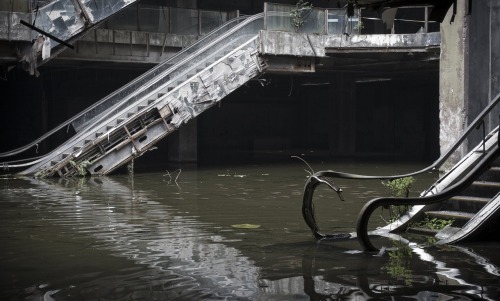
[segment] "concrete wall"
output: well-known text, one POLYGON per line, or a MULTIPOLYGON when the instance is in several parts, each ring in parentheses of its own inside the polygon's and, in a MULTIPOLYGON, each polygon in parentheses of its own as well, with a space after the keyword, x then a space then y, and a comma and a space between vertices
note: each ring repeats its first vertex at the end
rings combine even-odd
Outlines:
MULTIPOLYGON (((467 80, 467 67, 466 60, 468 39, 467 32, 468 22, 467 24, 465 1, 458 1, 457 14, 454 22, 450 22, 452 15, 452 9, 450 9, 441 26, 441 46, 440 69, 440 103, 439 107, 440 129, 440 148, 441 154, 447 151, 452 144, 456 141, 465 128, 467 119, 467 99, 465 96, 468 83, 467 80)), ((454 162, 464 155, 467 150, 463 148, 455 155, 454 162)))
MULTIPOLYGON (((457 12, 454 22, 450 23, 452 9, 448 12, 441 27, 441 37, 442 41, 440 67, 440 145, 441 153, 445 152, 456 140, 464 129, 500 91, 500 3, 494 0, 486 1, 472 1, 469 8, 467 1, 458 1, 457 12)), ((473 133, 468 140, 468 145, 464 145, 456 156, 455 161, 481 140, 482 130, 473 133)), ((492 118, 487 120, 486 124, 487 132, 498 125, 498 116, 500 111, 497 109, 492 118)))

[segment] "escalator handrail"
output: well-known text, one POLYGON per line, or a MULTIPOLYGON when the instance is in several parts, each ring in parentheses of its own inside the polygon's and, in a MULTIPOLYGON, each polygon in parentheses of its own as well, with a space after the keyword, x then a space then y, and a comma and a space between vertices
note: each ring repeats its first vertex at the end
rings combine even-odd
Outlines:
POLYGON ((442 165, 465 140, 471 132, 479 126, 488 113, 492 111, 500 101, 500 92, 477 117, 472 122, 457 140, 446 152, 430 165, 423 169, 411 173, 396 175, 365 175, 329 170, 316 172, 313 176, 316 177, 344 178, 344 179, 373 180, 389 180, 413 176, 434 170, 442 165))
POLYGON ((159 64, 137 78, 113 92, 99 101, 55 127, 53 129, 34 140, 30 143, 9 151, 0 153, 0 158, 13 156, 24 152, 37 145, 57 132, 69 126, 73 122, 117 94, 121 93, 132 85, 137 83, 163 66, 176 60, 180 56, 182 55, 193 47, 205 42, 210 42, 213 34, 236 22, 237 24, 251 17, 257 17, 263 13, 252 16, 244 16, 230 20, 201 38, 201 39, 180 51, 170 58, 159 64))
POLYGON ((368 222, 375 209, 381 206, 388 206, 395 205, 399 206, 412 205, 425 205, 437 203, 444 201, 455 195, 466 188, 487 168, 488 168, 490 163, 494 161, 498 157, 499 149, 498 143, 495 143, 491 149, 486 153, 481 154, 482 158, 480 162, 469 172, 457 182, 454 184, 449 186, 440 192, 432 195, 420 197, 383 197, 373 199, 365 204, 359 213, 356 226, 356 230, 357 236, 361 244, 366 251, 379 251, 370 241, 368 231, 368 222))

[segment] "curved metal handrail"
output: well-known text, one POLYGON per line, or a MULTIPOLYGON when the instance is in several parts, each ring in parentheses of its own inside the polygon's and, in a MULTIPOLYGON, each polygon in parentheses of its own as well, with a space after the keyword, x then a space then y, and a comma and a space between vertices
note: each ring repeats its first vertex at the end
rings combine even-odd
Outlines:
POLYGON ((180 51, 173 56, 149 70, 124 86, 123 86, 81 112, 58 125, 48 132, 39 137, 28 144, 6 152, 0 153, 0 158, 13 156, 24 152, 50 137, 59 131, 69 126, 69 125, 104 103, 113 97, 123 92, 131 86, 148 79, 149 76, 152 79, 158 70, 166 67, 165 71, 170 68, 169 64, 176 61, 179 57, 183 55, 194 47, 198 46, 204 43, 209 42, 213 39, 213 34, 219 32, 224 32, 250 17, 258 16, 262 17, 263 13, 252 16, 244 16, 230 20, 219 27, 210 32, 194 43, 180 51))
POLYGON ((317 224, 314 209, 313 202, 312 202, 314 191, 319 184, 325 184, 337 193, 341 201, 344 201, 342 194, 342 189, 339 187, 328 178, 315 176, 309 177, 306 183, 304 190, 302 213, 304 219, 306 223, 312 231, 315 238, 320 239, 326 238, 329 239, 343 239, 350 238, 352 234, 346 233, 326 234, 320 233, 320 230, 317 224))
POLYGON ((399 206, 403 205, 427 205, 441 202, 446 200, 467 188, 489 165, 492 162, 498 157, 499 147, 497 142, 488 153, 481 154, 482 158, 475 167, 457 182, 443 190, 440 193, 428 196, 420 197, 403 198, 397 197, 387 197, 377 198, 367 202, 361 210, 358 216, 356 228, 357 236, 365 251, 379 251, 370 241, 368 231, 368 222, 375 209, 381 206, 386 206, 395 205, 399 206))
POLYGON ((381 180, 389 180, 401 178, 418 175, 427 172, 431 171, 443 164, 463 142, 467 139, 468 135, 482 123, 487 114, 491 112, 500 101, 500 92, 490 103, 474 120, 467 128, 458 139, 446 152, 430 165, 423 169, 411 173, 396 175, 363 175, 329 170, 316 172, 313 176, 316 177, 342 178, 347 179, 372 180, 376 179, 381 180))

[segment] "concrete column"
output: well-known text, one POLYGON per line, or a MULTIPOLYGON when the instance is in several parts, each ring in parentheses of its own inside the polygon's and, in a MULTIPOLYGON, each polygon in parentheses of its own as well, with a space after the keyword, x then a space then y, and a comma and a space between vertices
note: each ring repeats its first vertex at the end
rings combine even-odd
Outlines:
POLYGON ((179 130, 174 133, 166 138, 168 142, 168 158, 169 162, 178 163, 193 163, 197 161, 197 119, 191 119, 188 123, 181 126, 179 130))
MULTIPOLYGON (((447 151, 452 144, 457 140, 466 125, 468 108, 467 110, 468 97, 467 99, 468 79, 467 61, 468 53, 468 18, 466 14, 465 1, 457 1, 457 13, 453 23, 449 23, 452 16, 453 9, 449 10, 447 15, 441 25, 441 46, 440 69, 440 90, 439 94, 440 102, 439 106, 440 132, 439 136, 440 142, 440 150, 441 154, 447 151)), ((451 161, 456 162, 467 151, 464 147, 451 161)), ((444 166, 447 170, 450 166, 444 166)))

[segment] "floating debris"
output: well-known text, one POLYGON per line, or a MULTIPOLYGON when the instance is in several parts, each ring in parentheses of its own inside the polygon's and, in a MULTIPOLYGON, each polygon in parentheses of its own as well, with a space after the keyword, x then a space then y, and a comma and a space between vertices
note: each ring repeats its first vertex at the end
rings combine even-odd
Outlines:
POLYGON ((260 225, 254 224, 235 224, 231 225, 231 227, 241 229, 255 229, 260 228, 260 225))

